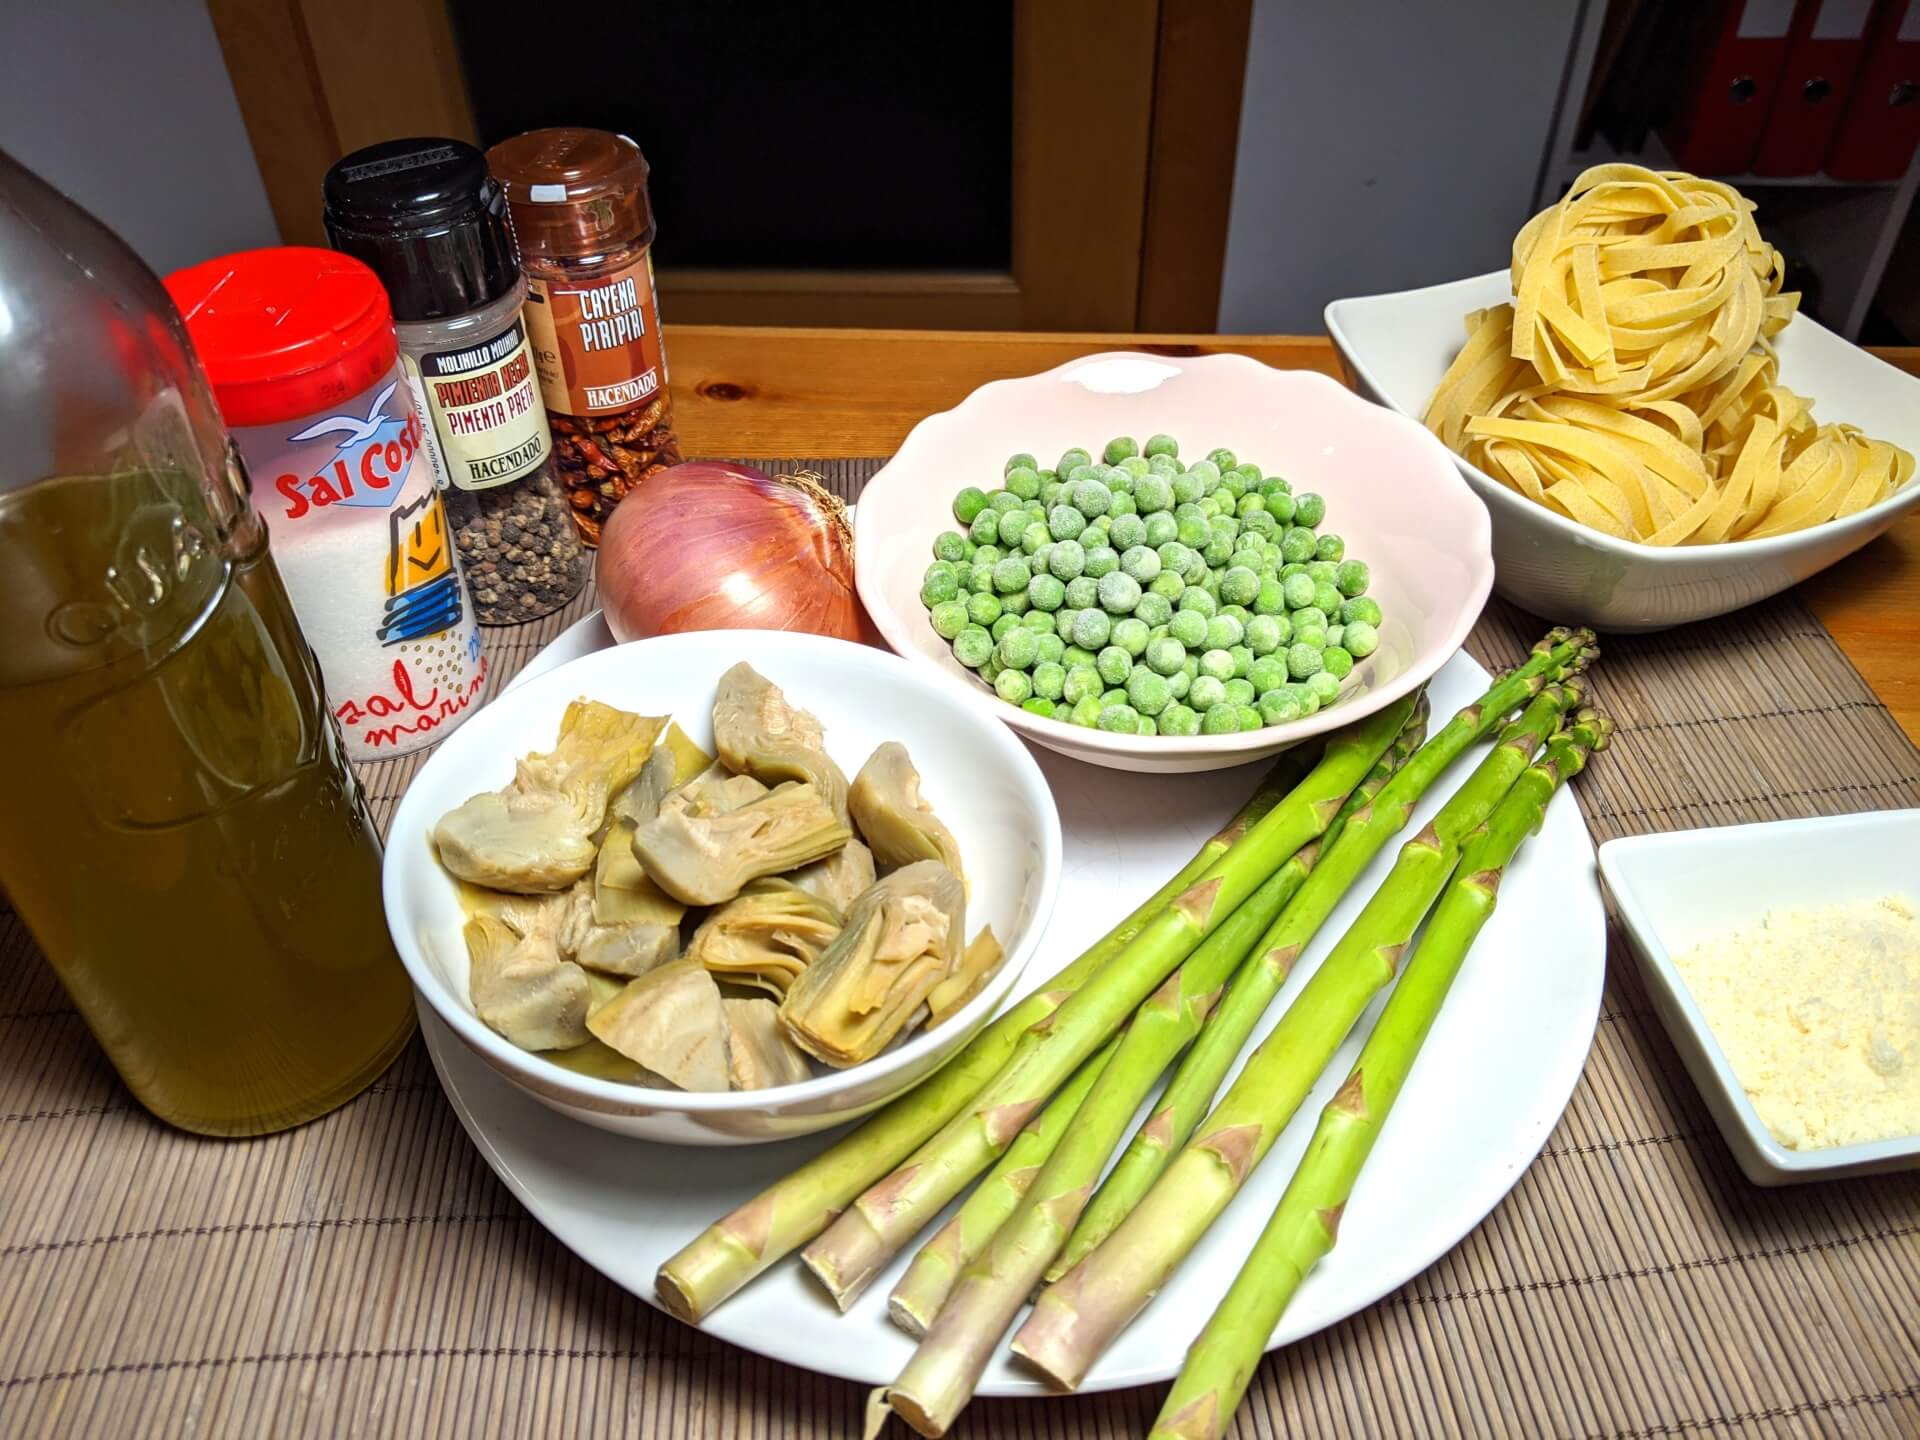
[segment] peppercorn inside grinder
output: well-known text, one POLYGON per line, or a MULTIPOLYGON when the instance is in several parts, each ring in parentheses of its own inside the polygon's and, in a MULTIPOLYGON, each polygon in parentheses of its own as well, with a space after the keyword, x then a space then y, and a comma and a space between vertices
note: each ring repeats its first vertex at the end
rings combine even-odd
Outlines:
POLYGON ((648 166, 637 145, 622 135, 570 126, 529 132, 492 146, 486 158, 494 176, 504 187, 529 286, 526 322, 555 444, 555 464, 580 535, 592 546, 618 501, 657 472, 680 462, 669 397, 667 364, 659 328, 650 253, 656 231, 647 192, 648 166))
POLYGON ((429 434, 431 452, 480 623, 498 626, 532 620, 562 607, 584 588, 592 569, 555 468, 554 447, 523 307, 528 295, 509 228, 505 198, 478 148, 453 139, 423 138, 389 141, 348 154, 329 171, 325 183, 325 223, 332 245, 372 266, 391 296, 406 374, 429 434))

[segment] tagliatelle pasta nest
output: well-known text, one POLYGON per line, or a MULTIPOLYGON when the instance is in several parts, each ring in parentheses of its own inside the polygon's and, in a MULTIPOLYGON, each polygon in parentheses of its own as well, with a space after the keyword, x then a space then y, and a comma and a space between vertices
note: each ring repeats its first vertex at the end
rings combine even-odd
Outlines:
POLYGON ((1558 204, 1533 217, 1514 239, 1513 302, 1467 316, 1468 340, 1432 397, 1424 421, 1449 447, 1523 495, 1573 520, 1616 537, 1653 545, 1700 544, 1779 535, 1862 510, 1908 482, 1916 466, 1911 453, 1844 424, 1816 424, 1810 401, 1780 385, 1771 340, 1793 317, 1799 294, 1781 292, 1783 262, 1753 224, 1754 205, 1727 184, 1616 163, 1587 169, 1558 204))

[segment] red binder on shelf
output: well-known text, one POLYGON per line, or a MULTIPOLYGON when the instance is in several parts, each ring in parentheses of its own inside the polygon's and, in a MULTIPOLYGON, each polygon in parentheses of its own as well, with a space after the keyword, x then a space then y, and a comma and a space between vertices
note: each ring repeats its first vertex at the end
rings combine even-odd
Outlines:
POLYGON ((1751 167, 1756 176, 1793 177, 1815 174, 1831 146, 1851 97, 1864 54, 1872 0, 1797 0, 1779 83, 1751 167))
POLYGON ((1880 0, 1870 29, 1865 61, 1858 76, 1853 94, 1823 168, 1834 178, 1852 181, 1895 181, 1904 174, 1920 141, 1920 0, 1880 0))
POLYGON ((1677 109, 1660 128, 1677 167, 1703 175, 1743 174, 1751 164, 1776 93, 1793 17, 1793 0, 1718 0, 1697 7, 1697 18, 1683 51, 1693 58, 1683 77, 1677 109))

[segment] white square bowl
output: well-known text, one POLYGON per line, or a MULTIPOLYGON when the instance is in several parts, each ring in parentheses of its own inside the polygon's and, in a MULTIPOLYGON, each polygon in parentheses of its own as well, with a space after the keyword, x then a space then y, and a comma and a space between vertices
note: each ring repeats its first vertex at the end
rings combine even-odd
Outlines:
MULTIPOLYGON (((1491 511, 1496 591, 1534 613, 1564 623, 1620 632, 1652 631, 1727 613, 1785 590, 1877 538, 1903 513, 1920 504, 1920 479, 1857 514, 1785 535, 1713 545, 1654 547, 1608 537, 1534 503, 1456 455, 1462 475, 1491 511)), ((1419 421, 1434 390, 1466 339, 1464 316, 1511 299, 1509 273, 1503 270, 1413 291, 1333 301, 1325 311, 1326 326, 1364 395, 1419 421)), ((1776 342, 1782 383, 1814 402, 1814 413, 1821 421, 1844 421, 1911 451, 1920 451, 1920 382, 1802 315, 1788 323, 1776 342)))
POLYGON ((1744 1173, 1757 1185, 1771 1185, 1920 1168, 1920 1135, 1804 1151, 1785 1147, 1762 1122, 1671 957, 1725 931, 1757 924, 1770 908, 1823 906, 1876 899, 1893 893, 1920 898, 1920 808, 1639 836, 1608 841, 1599 850, 1599 867, 1615 902, 1657 1013, 1744 1173))

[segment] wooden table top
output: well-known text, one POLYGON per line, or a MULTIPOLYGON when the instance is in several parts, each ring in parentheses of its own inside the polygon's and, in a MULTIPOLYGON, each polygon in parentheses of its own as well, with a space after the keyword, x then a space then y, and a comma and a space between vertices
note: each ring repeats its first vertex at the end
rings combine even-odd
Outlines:
MULTIPOLYGON (((800 455, 827 458, 891 454, 919 418, 953 406, 988 380, 1031 374, 1103 348, 1162 349, 1175 353, 1239 352, 1280 368, 1314 369, 1345 380, 1338 354, 1328 338, 1287 336, 1172 336, 667 326, 675 410, 687 454, 800 455)), ((1804 598, 1909 735, 1920 744, 1920 513, 1912 513, 1880 539, 1800 587, 1804 598)), ((1920 374, 1920 348, 1877 352, 1909 373, 1920 374)))

